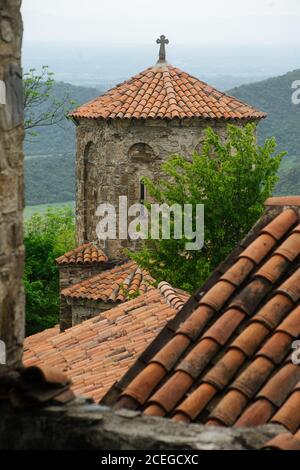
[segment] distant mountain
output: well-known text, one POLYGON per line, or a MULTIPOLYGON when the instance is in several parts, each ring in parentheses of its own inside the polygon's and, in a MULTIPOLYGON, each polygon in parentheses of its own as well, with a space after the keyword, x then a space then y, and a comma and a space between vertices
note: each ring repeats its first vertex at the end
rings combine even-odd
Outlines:
MULTIPOLYGON (((158 57, 158 46, 154 44, 157 37, 153 36, 153 41, 147 44, 141 38, 133 44, 120 44, 81 42, 32 42, 25 40, 23 46, 23 66, 25 70, 34 67, 39 69, 42 64, 47 64, 54 73, 57 80, 77 85, 94 86, 100 89, 110 87, 130 77, 155 63, 158 57)), ((225 44, 210 44, 204 40, 203 44, 199 43, 195 37, 190 44, 182 44, 174 38, 169 37, 170 43, 167 47, 167 58, 169 63, 209 83, 222 91, 247 83, 252 83, 272 76, 276 76, 299 67, 299 46, 296 41, 292 44, 281 41, 282 44, 265 45, 225 44)))
POLYGON ((30 157, 25 160, 25 182, 26 206, 53 203, 58 203, 72 201, 75 199, 75 153, 70 154, 30 157))
MULTIPOLYGON (((284 159, 279 174, 280 180, 276 190, 276 194, 285 195, 296 195, 300 193, 300 105, 294 105, 291 100, 292 92, 292 83, 296 80, 300 80, 300 70, 296 70, 285 75, 231 89, 228 93, 268 113, 268 117, 259 126, 259 139, 261 143, 267 137, 275 136, 278 143, 278 149, 288 151, 288 156, 284 159)), ((27 139, 25 146, 26 161, 25 166, 26 188, 26 203, 30 205, 74 200, 75 194, 75 149, 76 141, 74 124, 66 120, 58 126, 38 129, 38 137, 27 139), (32 156, 40 156, 33 159, 32 156)), ((59 98, 67 91, 69 96, 80 105, 101 94, 104 90, 67 84, 59 81, 55 87, 55 95, 59 98)))
POLYGON ((300 105, 296 105, 292 103, 292 83, 296 80, 300 80, 300 69, 281 76, 272 78, 259 82, 231 89, 228 93, 253 105, 268 113, 268 117, 259 126, 259 139, 261 143, 267 137, 275 136, 277 141, 279 150, 283 150, 288 152, 288 156, 284 158, 279 174, 280 180, 276 190, 276 194, 281 195, 300 195, 300 105))

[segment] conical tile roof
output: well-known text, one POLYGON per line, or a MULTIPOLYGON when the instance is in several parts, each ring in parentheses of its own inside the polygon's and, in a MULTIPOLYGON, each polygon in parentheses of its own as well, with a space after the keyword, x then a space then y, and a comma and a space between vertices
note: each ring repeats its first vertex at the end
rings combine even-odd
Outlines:
POLYGON ((237 119, 254 120, 264 118, 266 114, 235 98, 221 92, 183 71, 166 63, 154 65, 108 91, 103 95, 79 107, 69 115, 74 118, 106 119, 148 119, 199 118, 225 120, 237 119))

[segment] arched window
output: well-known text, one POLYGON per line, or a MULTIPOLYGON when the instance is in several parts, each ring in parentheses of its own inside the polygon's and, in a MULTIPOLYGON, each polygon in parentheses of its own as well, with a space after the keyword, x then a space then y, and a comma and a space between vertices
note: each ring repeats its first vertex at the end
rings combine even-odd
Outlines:
POLYGON ((146 189, 145 184, 141 179, 140 181, 140 203, 143 204, 145 203, 146 197, 146 189))
POLYGON ((154 152, 152 148, 152 147, 145 143, 137 143, 133 145, 129 148, 128 155, 133 161, 149 162, 152 161, 155 156, 154 152))

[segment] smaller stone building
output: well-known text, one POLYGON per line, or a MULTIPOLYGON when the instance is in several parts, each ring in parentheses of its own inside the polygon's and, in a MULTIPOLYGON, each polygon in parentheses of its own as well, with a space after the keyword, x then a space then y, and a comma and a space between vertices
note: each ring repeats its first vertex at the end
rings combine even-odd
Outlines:
POLYGON ((106 270, 95 276, 89 278, 79 283, 73 285, 61 291, 62 302, 71 314, 72 327, 73 326, 95 316, 102 312, 112 309, 118 305, 147 292, 154 289, 155 280, 145 271, 139 268, 135 262, 130 261, 117 266, 111 270, 106 270))
MULTIPOLYGON (((56 264, 59 271, 59 279, 60 291, 89 278, 105 270, 111 269, 116 263, 116 261, 109 261, 107 257, 103 251, 93 243, 86 243, 56 259, 56 264)), ((66 301, 65 297, 61 295, 60 298, 60 329, 63 331, 72 326, 72 310, 70 305, 66 301)))

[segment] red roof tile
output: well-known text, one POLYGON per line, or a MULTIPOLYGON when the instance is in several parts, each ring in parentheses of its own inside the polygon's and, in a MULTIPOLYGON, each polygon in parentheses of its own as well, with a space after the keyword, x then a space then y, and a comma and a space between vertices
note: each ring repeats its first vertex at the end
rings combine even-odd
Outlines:
POLYGON ((300 450, 300 432, 299 432, 294 435, 287 433, 280 434, 264 445, 264 448, 269 449, 283 450, 294 451, 300 450))
POLYGON ((173 66, 166 64, 162 65, 156 65, 147 69, 95 99, 79 107, 69 115, 74 118, 106 119, 129 119, 134 118, 138 119, 159 118, 163 119, 188 118, 221 119, 225 120, 234 119, 245 119, 254 120, 266 117, 265 113, 259 111, 239 100, 216 90, 205 83, 173 66))
MULTIPOLYGON (((167 298, 159 289, 153 289, 137 298, 133 299, 69 329, 63 333, 59 333, 58 327, 52 328, 25 339, 23 361, 25 366, 30 365, 42 366, 51 364, 55 371, 62 370, 73 383, 72 389, 76 394, 94 398, 97 402, 109 389, 130 367, 141 353, 178 310, 188 297, 186 293, 175 291, 169 285, 167 288, 173 292, 173 297, 177 297, 178 305, 177 309, 169 305, 167 298)), ((141 387, 147 385, 141 383, 141 387)), ((160 367, 164 374, 164 369, 160 367)))
POLYGON ((83 264, 93 264, 104 263, 108 261, 108 259, 104 252, 92 243, 86 243, 69 252, 66 253, 60 257, 55 260, 58 265, 83 264))
POLYGON ((62 290, 61 294, 67 298, 77 299, 100 300, 106 302, 122 302, 146 292, 154 288, 155 280, 145 271, 139 268, 135 262, 130 261, 110 270, 103 271, 99 274, 79 283, 62 290))
POLYGON ((300 426, 300 366, 291 363, 292 343, 300 334, 300 257, 299 218, 298 212, 284 206, 276 210, 269 208, 254 229, 228 259, 218 267, 207 282, 190 300, 176 317, 145 352, 145 358, 140 360, 138 369, 135 364, 131 369, 113 389, 115 393, 114 403, 117 408, 129 406, 134 409, 142 409, 146 415, 167 416, 178 421, 192 421, 221 426, 254 426, 272 421, 281 424, 294 433, 299 432, 300 426), (139 366, 144 359, 144 367, 139 366))
POLYGON ((265 204, 267 206, 280 206, 285 207, 290 206, 299 207, 300 205, 300 196, 281 196, 279 197, 272 197, 267 200, 265 204))

